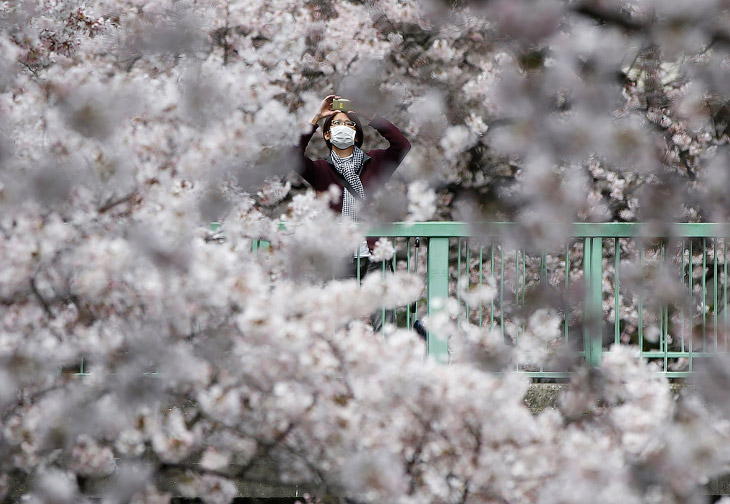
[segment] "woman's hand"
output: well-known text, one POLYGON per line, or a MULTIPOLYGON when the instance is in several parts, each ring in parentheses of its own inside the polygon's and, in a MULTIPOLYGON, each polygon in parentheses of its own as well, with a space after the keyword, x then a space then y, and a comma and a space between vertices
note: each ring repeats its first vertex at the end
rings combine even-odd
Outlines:
POLYGON ((328 117, 337 113, 338 111, 331 110, 332 108, 332 103, 334 99, 340 99, 340 96, 336 95, 328 95, 321 103, 320 108, 318 112, 310 121, 311 124, 316 125, 318 121, 324 118, 328 117))

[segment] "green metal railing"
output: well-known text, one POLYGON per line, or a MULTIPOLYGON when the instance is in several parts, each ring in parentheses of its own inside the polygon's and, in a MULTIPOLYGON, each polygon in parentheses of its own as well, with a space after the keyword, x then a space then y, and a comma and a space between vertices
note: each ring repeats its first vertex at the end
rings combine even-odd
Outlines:
MULTIPOLYGON (((727 351, 730 328, 728 317, 728 272, 727 251, 730 238, 730 223, 685 223, 656 226, 638 223, 575 223, 567 243, 555 250, 536 250, 518 246, 520 228, 515 223, 480 223, 475 233, 468 224, 457 222, 423 222, 419 223, 395 223, 370 231, 367 236, 388 238, 394 241, 395 254, 390 261, 393 268, 425 276, 426 294, 414 304, 392 310, 397 325, 412 328, 416 320, 425 316, 432 318, 446 308, 448 298, 455 299, 458 307, 457 322, 499 332, 506 344, 516 344, 526 328, 526 320, 534 310, 548 305, 558 312, 561 322, 558 340, 565 351, 595 367, 611 345, 637 345, 642 356, 654 362, 670 378, 684 378, 692 372, 697 361, 727 351), (497 293, 485 303, 471 307, 466 295, 470 290, 491 282, 497 293)), ((535 378, 564 378, 570 376, 572 365, 527 364, 517 370, 535 378)), ((432 331, 427 334, 427 352, 430 357, 444 363, 450 360, 449 342, 432 331)), ((225 242, 225 235, 219 222, 211 223, 209 242, 225 242)), ((251 246, 254 251, 271 248, 266 240, 254 239, 251 246)), ((83 359, 78 368, 61 371, 87 375, 86 363, 83 359)), ((388 274, 383 262, 382 275, 388 274)))
MULTIPOLYGON (((418 223, 396 223, 369 231, 368 236, 391 238, 396 246, 391 267, 426 277, 426 294, 416 303, 392 311, 397 324, 409 328, 425 314, 430 318, 446 308, 446 300, 455 297, 459 311, 457 320, 500 331, 505 343, 516 344, 526 328, 526 319, 531 311, 546 305, 558 310, 561 318, 560 342, 565 350, 595 367, 611 345, 632 344, 638 347, 643 357, 655 362, 668 377, 681 378, 691 374, 697 360, 728 350, 727 243, 730 238, 730 223, 680 223, 657 226, 639 223, 577 223, 572 225, 571 238, 558 250, 526 250, 514 244, 519 241, 519 227, 513 223, 480 223, 476 234, 467 224, 458 222, 422 222, 418 223), (497 294, 487 303, 472 308, 464 294, 488 281, 493 282, 497 294)), ((571 367, 528 364, 517 369, 535 378, 563 378, 570 375, 571 367)), ((431 331, 427 336, 427 354, 441 363, 450 361, 448 341, 431 331)), ((268 248, 268 242, 253 239, 252 249, 268 248)), ((210 230, 220 232, 220 226, 215 222, 210 230)), ((387 274, 384 262, 381 274, 387 274)))
MULTIPOLYGON (((501 331, 502 337, 513 345, 519 338, 530 309, 546 303, 560 310, 562 343, 595 367, 611 344, 633 344, 638 346, 643 357, 653 360, 668 377, 684 377, 691 373, 697 359, 727 351, 727 241, 730 236, 730 225, 713 223, 664 225, 659 230, 640 223, 578 223, 573 225, 572 237, 562 250, 533 251, 511 245, 519 228, 513 223, 480 224, 478 235, 472 232, 467 224, 455 222, 426 222, 422 223, 397 223, 373 230, 367 235, 392 238, 396 246, 395 267, 415 272, 418 262, 418 241, 425 252, 427 292, 422 301, 430 318, 444 308, 448 297, 457 298, 460 319, 501 331), (471 307, 461 294, 483 284, 488 278, 495 283, 497 294, 488 306, 471 307), (405 267, 396 259, 405 256, 405 267)), ((449 342, 430 332, 427 339, 428 354, 442 363, 449 360, 449 342)), ((569 369, 533 367, 520 369, 533 377, 554 378, 569 376, 569 369)), ((404 323, 410 328, 417 315, 409 306, 404 323)))

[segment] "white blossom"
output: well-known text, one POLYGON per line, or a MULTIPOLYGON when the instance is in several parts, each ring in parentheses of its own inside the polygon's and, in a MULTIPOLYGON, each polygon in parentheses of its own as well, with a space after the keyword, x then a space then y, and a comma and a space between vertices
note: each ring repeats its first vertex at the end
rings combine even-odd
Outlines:
POLYGON ((459 125, 448 127, 440 143, 440 145, 444 151, 446 157, 452 157, 469 148, 474 143, 474 136, 467 127, 459 125))
POLYGON ((151 439, 153 447, 162 459, 171 462, 178 462, 190 454, 194 446, 195 435, 186 428, 182 413, 177 409, 173 409, 167 416, 164 423, 154 432, 151 439))
POLYGON ((409 203, 408 208, 409 213, 408 218, 409 221, 427 221, 432 219, 436 211, 436 203, 437 197, 435 191, 423 181, 416 181, 409 185, 407 194, 409 203))
MULTIPOLYGON (((271 481, 330 491, 367 502, 691 502, 701 494, 701 484, 727 466, 730 434, 723 377, 724 361, 693 371, 703 386, 675 402, 663 371, 637 357, 633 285, 619 293, 619 310, 605 297, 606 313, 619 318, 621 344, 605 354, 598 368, 577 365, 575 287, 584 280, 575 249, 559 262, 576 220, 727 221, 727 55, 716 41, 727 13, 722 2, 643 1, 601 2, 599 8, 554 0, 489 2, 244 0, 214 1, 71 0, 62 2, 0 2, 0 404, 3 410, 0 499, 21 494, 22 502, 87 502, 110 484, 112 501, 123 486, 127 502, 161 504, 179 495, 229 503, 236 495, 235 483, 220 476, 270 457, 277 462, 271 481), (475 255, 466 274, 447 271, 462 289, 425 307, 425 252, 414 258, 420 273, 371 274, 362 283, 339 276, 372 223, 406 218, 413 223, 437 217, 479 223, 514 219, 518 243, 531 253, 550 247, 548 280, 539 279, 534 258, 527 259, 525 306, 502 305, 494 269, 475 281, 475 255), (369 195, 360 227, 331 211, 342 194, 335 184, 321 194, 303 188, 295 175, 298 143, 322 98, 330 93, 353 99, 363 119, 375 113, 393 122, 414 145, 382 194, 369 195), (530 380, 522 373, 568 367, 573 377, 557 408, 534 417, 522 402, 530 380), (424 341, 408 328, 390 328, 385 339, 367 322, 374 310, 395 309, 402 327, 405 306, 414 306, 433 343, 448 346, 448 366, 424 358, 424 341), (478 326, 475 307, 489 311, 494 301, 498 324, 478 326), (145 466, 145 479, 126 486, 126 466, 145 466), (211 219, 222 223, 222 240, 208 232, 211 219), (21 488, 14 475, 27 474, 33 484, 21 488), (154 487, 173 474, 177 488, 154 487)), ((650 313, 655 302, 670 304, 682 295, 677 273, 655 272, 647 259, 648 271, 622 274, 622 283, 652 277, 645 296, 644 351, 665 340, 650 313)), ((370 259, 403 261, 401 240, 382 239, 370 259)), ((368 126, 362 148, 381 156, 389 143, 368 126)), ((328 154, 318 129, 306 152, 313 159, 328 154)), ((693 282, 713 281, 695 249, 693 282)), ((675 350, 681 323, 670 309, 668 347, 675 350)), ((622 268, 636 247, 622 240, 622 268)), ((668 359, 669 370, 689 369, 689 361, 668 359)), ((604 267, 604 294, 611 293, 610 267, 604 267)), ((710 321, 714 309, 706 302, 696 309, 710 321)))
POLYGON ((283 184, 279 181, 272 179, 265 182, 258 194, 262 204, 267 205, 272 205, 276 204, 285 198, 289 192, 291 187, 290 181, 283 184))
POLYGON ((345 462, 341 471, 342 482, 355 494, 362 494, 369 500, 378 500, 385 501, 395 499, 406 491, 406 483, 401 465, 393 455, 383 452, 365 453, 357 454, 345 462))
POLYGON ((378 262, 388 260, 392 258, 395 250, 391 241, 391 240, 384 238, 380 238, 375 244, 371 256, 371 260, 378 262))
POLYGON ((230 463, 232 457, 231 453, 224 450, 219 450, 212 447, 208 447, 201 458, 200 464, 204 469, 213 470, 213 471, 223 469, 230 463))
POLYGON ((71 452, 73 460, 72 467, 75 472, 82 475, 109 475, 114 471, 115 467, 114 455, 112 451, 109 447, 99 446, 93 439, 88 436, 82 435, 77 440, 71 452))

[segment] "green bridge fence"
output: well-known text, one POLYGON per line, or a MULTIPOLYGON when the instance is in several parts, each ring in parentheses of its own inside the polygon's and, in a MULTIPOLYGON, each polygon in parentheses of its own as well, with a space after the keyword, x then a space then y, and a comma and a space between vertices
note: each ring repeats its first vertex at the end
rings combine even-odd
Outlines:
MULTIPOLYGON (((687 377, 692 371, 696 360, 728 350, 727 247, 730 225, 714 223, 685 223, 665 225, 658 229, 639 223, 575 223, 566 246, 558 249, 537 251, 519 247, 518 226, 512 223, 479 224, 477 234, 464 222, 424 222, 420 223, 396 223, 372 230, 368 235, 392 239, 396 252, 391 260, 394 268, 424 275, 427 286, 425 296, 416 304, 395 310, 397 325, 411 327, 417 318, 431 317, 445 308, 448 297, 458 302, 458 320, 500 331, 506 343, 515 344, 524 328, 531 309, 548 305, 561 320, 561 336, 557 342, 575 350, 576 355, 595 367, 612 344, 632 344, 638 346, 643 357, 655 362, 667 376, 675 378, 687 377), (470 306, 468 293, 486 283, 497 289, 494 298, 486 304, 470 306)), ((428 354, 440 362, 449 362, 449 342, 430 331, 427 337, 428 354)), ((569 376, 569 367, 528 366, 519 369, 535 378, 561 378, 569 376)))
MULTIPOLYGON (((447 307, 447 301, 457 301, 457 321, 500 332, 505 343, 515 345, 525 330, 527 318, 538 308, 551 308, 560 320, 560 336, 551 342, 596 367, 611 345, 635 344, 643 357, 656 363, 659 369, 670 378, 684 378, 691 374, 697 360, 728 351, 730 324, 728 317, 728 270, 727 257, 730 223, 678 223, 655 226, 639 223, 575 223, 564 245, 547 251, 520 246, 520 227, 513 223, 480 223, 473 228, 462 222, 420 222, 416 223, 393 223, 370 231, 367 236, 391 239, 396 252, 390 261, 394 269, 422 276, 426 284, 426 292, 416 303, 393 310, 396 325, 412 329, 417 319, 431 319, 447 307), (469 293, 483 285, 493 287, 494 295, 486 302, 470 305, 469 293)), ((565 360, 551 365, 518 364, 518 370, 534 378, 549 379, 570 377, 572 366, 565 360)), ((449 342, 432 331, 427 332, 427 352, 430 357, 445 364, 451 359, 449 342)), ((209 242, 219 243, 226 240, 223 228, 216 222, 211 224, 209 242)), ((83 358, 78 368, 64 371, 82 375, 88 374, 83 358)), ((269 242, 253 239, 253 250, 269 248, 269 242)))

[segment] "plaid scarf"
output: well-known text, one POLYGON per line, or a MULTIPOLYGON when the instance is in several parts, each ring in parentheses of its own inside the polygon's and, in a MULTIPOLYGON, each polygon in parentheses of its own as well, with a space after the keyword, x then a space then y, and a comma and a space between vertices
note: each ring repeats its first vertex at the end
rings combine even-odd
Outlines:
MULTIPOLYGON (((358 194, 359 198, 365 200, 365 194, 359 175, 363 161, 363 151, 355 146, 352 155, 342 158, 335 153, 333 149, 331 152, 331 158, 336 169, 347 181, 358 194)), ((355 196, 351 194, 347 188, 343 188, 344 193, 343 198, 342 214, 354 221, 359 221, 359 216, 357 215, 356 200, 355 196)))

